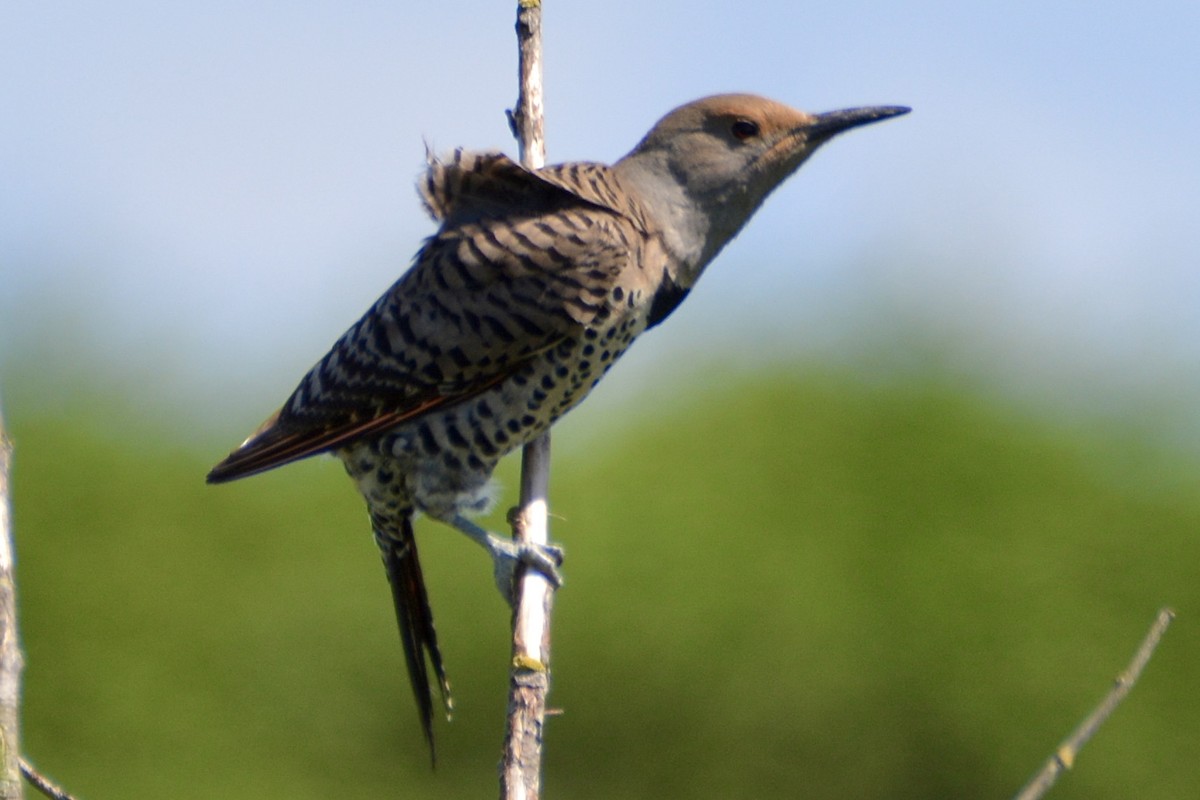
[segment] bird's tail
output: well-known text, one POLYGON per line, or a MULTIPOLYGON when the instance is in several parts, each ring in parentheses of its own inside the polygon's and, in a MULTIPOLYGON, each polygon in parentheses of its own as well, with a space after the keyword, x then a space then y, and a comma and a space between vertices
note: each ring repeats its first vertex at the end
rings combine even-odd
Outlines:
POLYGON ((429 745, 432 759, 437 763, 432 723, 433 711, 433 690, 428 667, 433 667, 448 718, 454 707, 438 644, 432 614, 418 557, 411 514, 404 514, 398 531, 381 532, 376 528, 376 537, 390 584, 410 681, 418 709, 424 733, 429 745))

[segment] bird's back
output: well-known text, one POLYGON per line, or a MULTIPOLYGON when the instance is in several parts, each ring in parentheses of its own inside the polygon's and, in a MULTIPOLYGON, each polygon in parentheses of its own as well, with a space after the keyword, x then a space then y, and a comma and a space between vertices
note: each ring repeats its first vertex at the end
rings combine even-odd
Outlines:
POLYGON ((592 327, 601 327, 639 312, 661 278, 661 255, 644 209, 619 184, 609 166, 588 163, 557 165, 533 173, 502 155, 458 150, 445 161, 432 160, 418 187, 424 205, 440 226, 419 251, 412 266, 313 367, 281 409, 263 427, 210 473, 209 481, 218 482, 256 473, 316 453, 332 450, 481 393, 505 381, 540 354, 592 327))

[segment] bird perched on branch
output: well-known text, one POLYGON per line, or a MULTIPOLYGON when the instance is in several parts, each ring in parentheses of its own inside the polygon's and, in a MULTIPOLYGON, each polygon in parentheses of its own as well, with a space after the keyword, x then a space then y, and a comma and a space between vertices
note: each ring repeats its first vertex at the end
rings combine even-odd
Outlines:
POLYGON ((433 680, 450 710, 450 695, 414 539, 413 520, 419 512, 449 524, 488 549, 500 586, 506 590, 518 560, 557 580, 561 553, 555 546, 522 546, 488 532, 470 519, 491 507, 490 476, 500 457, 538 436, 585 397, 634 339, 672 314, 719 251, 739 232, 766 197, 821 145, 844 130, 907 113, 907 108, 886 105, 810 115, 756 95, 711 96, 679 107, 660 120, 631 152, 614 164, 570 163, 530 171, 501 154, 457 150, 445 160, 432 159, 418 187, 425 207, 440 227, 418 251, 412 266, 333 346, 274 415, 207 475, 210 483, 228 482, 322 452, 339 456, 364 497, 390 583, 409 675, 426 738, 432 748, 433 680))

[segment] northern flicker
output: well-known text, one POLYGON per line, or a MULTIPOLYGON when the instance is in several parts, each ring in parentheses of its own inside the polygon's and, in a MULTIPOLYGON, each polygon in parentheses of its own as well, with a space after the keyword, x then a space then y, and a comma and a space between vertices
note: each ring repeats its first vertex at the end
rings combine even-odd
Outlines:
POLYGON ((501 154, 456 151, 446 160, 431 159, 418 187, 425 207, 440 227, 419 250, 411 267, 316 364, 279 411, 207 475, 210 484, 233 480, 327 451, 339 457, 364 497, 390 583, 409 675, 426 738, 432 748, 433 679, 449 711, 450 696, 414 539, 413 520, 418 511, 461 530, 489 551, 502 585, 519 559, 557 579, 557 548, 520 550, 511 540, 491 534, 469 519, 491 507, 490 477, 500 457, 536 437, 582 400, 638 335, 663 321, 684 299, 708 264, 739 231, 767 196, 821 145, 839 132, 908 112, 897 106, 859 108, 811 115, 759 96, 735 94, 709 97, 676 108, 659 121, 631 152, 614 164, 570 163, 530 171, 501 154))

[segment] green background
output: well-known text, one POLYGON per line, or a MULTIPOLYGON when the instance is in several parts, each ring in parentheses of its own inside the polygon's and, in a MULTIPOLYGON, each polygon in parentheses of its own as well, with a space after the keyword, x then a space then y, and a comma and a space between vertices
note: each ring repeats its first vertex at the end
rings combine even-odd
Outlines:
MULTIPOLYGON (((750 375, 713 366, 674 387, 572 415, 556 433, 552 486, 553 532, 568 552, 555 618, 552 705, 563 711, 547 724, 546 795, 555 798, 904 797, 1009 797, 1112 684, 1161 605, 1180 613, 1140 684, 1051 795, 1057 798, 1182 798, 1200 786, 1198 464, 1145 434, 1142 424, 1022 411, 946 377, 868 380, 860 374, 781 362, 750 375)), ((453 722, 438 722, 439 765, 431 772, 407 685, 388 594, 361 502, 337 462, 320 458, 228 486, 206 487, 203 474, 232 444, 186 430, 187 422, 85 389, 40 404, 30 378, 6 410, 15 450, 14 499, 22 637, 27 657, 23 739, 33 761, 83 798, 494 797, 505 700, 508 615, 480 549, 450 530, 422 520, 417 534, 458 707, 453 722)), ((500 470, 505 490, 494 528, 516 492, 515 463, 500 470)))

